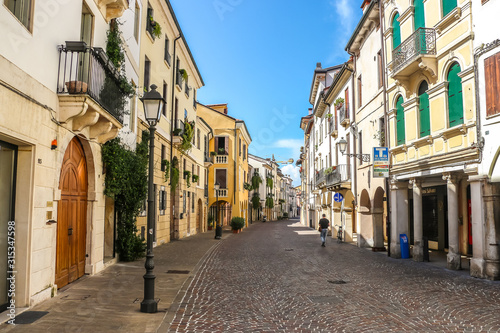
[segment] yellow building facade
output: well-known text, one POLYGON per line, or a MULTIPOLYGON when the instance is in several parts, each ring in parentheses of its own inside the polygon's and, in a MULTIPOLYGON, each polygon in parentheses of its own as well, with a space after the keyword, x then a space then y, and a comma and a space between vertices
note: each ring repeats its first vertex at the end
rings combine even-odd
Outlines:
POLYGON ((401 0, 391 1, 381 0, 387 74, 387 92, 389 139, 391 158, 391 253, 392 257, 400 257, 400 234, 407 234, 413 247, 413 259, 419 261, 424 260, 424 248, 428 245, 431 249, 448 251, 448 268, 459 269, 461 264, 460 255, 470 253, 469 234, 470 214, 468 210, 470 203, 470 187, 466 179, 477 171, 478 156, 474 91, 474 71, 472 51, 473 38, 470 0, 401 0))
MULTIPOLYGON (((154 240, 157 245, 197 233, 206 230, 205 165, 205 143, 210 131, 209 127, 198 123, 196 99, 196 90, 205 85, 169 1, 151 0, 142 2, 141 49, 139 71, 139 91, 144 92, 149 91, 152 85, 157 85, 156 90, 162 95, 166 102, 162 110, 156 130, 154 159, 155 171, 154 177, 155 195, 155 217, 154 240)), ((144 209, 137 221, 139 232, 144 235, 147 222, 145 204, 144 209)), ((138 135, 149 127, 140 109, 138 115, 138 135)))
POLYGON ((211 128, 213 132, 213 136, 209 141, 209 146, 210 156, 213 160, 213 164, 208 168, 208 206, 211 208, 209 214, 215 218, 218 216, 220 224, 224 226, 229 225, 232 217, 241 217, 245 218, 245 222, 248 226, 248 192, 244 187, 244 183, 248 181, 248 148, 252 140, 244 121, 236 119, 228 115, 228 111, 227 104, 211 105, 206 105, 198 104, 198 116, 204 119, 211 128), (217 181, 220 186, 218 193, 215 192, 214 185, 217 181), (219 207, 219 214, 217 214, 217 203, 219 207))

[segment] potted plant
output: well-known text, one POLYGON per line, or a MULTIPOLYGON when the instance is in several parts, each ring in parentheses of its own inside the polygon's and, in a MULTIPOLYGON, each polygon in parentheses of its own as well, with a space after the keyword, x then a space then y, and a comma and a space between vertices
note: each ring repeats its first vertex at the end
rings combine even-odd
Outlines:
POLYGON ((161 26, 155 21, 154 20, 152 16, 149 16, 151 27, 151 32, 152 36, 156 38, 160 38, 162 34, 161 26))
POLYGON ((218 150, 218 154, 222 155, 226 155, 226 152, 224 148, 219 148, 218 150))
POLYGON ((211 230, 213 229, 214 221, 214 217, 212 215, 208 215, 207 228, 207 230, 211 230))
POLYGON ((337 109, 341 108, 342 104, 343 106, 344 100, 342 97, 340 97, 336 99, 334 103, 334 105, 337 109))
POLYGON ((188 77, 187 71, 184 69, 179 69, 179 73, 180 73, 184 81, 187 81, 188 77))
POLYGON ((230 225, 233 231, 233 233, 239 233, 241 229, 245 226, 245 219, 241 217, 233 217, 231 220, 230 225))
POLYGON ((184 178, 185 180, 186 178, 186 184, 188 188, 189 188, 191 184, 190 185, 191 177, 191 171, 185 170, 183 174, 184 178))
POLYGON ((210 157, 211 155, 212 157, 217 155, 217 152, 213 151, 211 151, 210 153, 210 157))
POLYGON ((331 119, 332 118, 332 114, 330 113, 329 113, 326 115, 327 119, 331 119))

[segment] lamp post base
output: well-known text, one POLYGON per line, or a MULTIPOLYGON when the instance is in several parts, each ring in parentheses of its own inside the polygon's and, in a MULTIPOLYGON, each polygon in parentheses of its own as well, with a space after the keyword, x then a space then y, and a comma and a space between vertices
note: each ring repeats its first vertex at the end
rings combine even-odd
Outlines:
POLYGON ((140 311, 144 313, 155 313, 157 312, 157 308, 158 302, 157 304, 156 300, 144 300, 141 304, 140 311))
POLYGON ((222 235, 222 228, 221 226, 217 226, 216 228, 216 232, 215 239, 221 239, 222 235))

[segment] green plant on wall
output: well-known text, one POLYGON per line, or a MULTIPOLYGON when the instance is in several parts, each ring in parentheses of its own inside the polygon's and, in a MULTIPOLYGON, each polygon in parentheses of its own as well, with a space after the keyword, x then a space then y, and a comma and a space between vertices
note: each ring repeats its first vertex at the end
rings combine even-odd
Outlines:
POLYGON ((273 188, 273 178, 269 177, 267 177, 266 180, 266 184, 268 188, 273 188))
POLYGON ((153 19, 153 17, 149 16, 151 27, 152 28, 151 32, 154 38, 160 38, 162 35, 162 30, 160 24, 153 19))
POLYGON ((102 146, 102 157, 105 170, 105 185, 104 194, 114 200, 115 208, 117 216, 117 233, 116 248, 121 261, 133 261, 145 255, 145 243, 137 234, 136 219, 141 209, 143 201, 146 199, 147 193, 148 176, 147 172, 148 162, 148 152, 149 132, 145 130, 142 134, 142 141, 137 144, 135 151, 131 151, 124 147, 119 138, 112 139, 102 146))
POLYGON ((171 177, 170 182, 171 192, 174 192, 179 182, 180 170, 179 172, 178 163, 178 159, 179 158, 175 157, 172 159, 171 172, 171 177))
POLYGON ((269 195, 266 199, 265 206, 268 208, 274 208, 274 199, 270 196, 269 195))
POLYGON ((165 182, 168 181, 170 174, 170 162, 166 159, 162 161, 162 165, 164 168, 164 178, 165 182))
POLYGON ((179 69, 179 73, 180 73, 184 81, 187 81, 188 77, 187 71, 184 69, 179 69))
POLYGON ((243 186, 245 190, 251 191, 253 188, 251 184, 246 182, 244 182, 243 186))
POLYGON ((191 178, 191 171, 185 170, 184 173, 184 177, 186 180, 186 184, 188 188, 191 186, 191 182, 190 184, 191 178))
POLYGON ((341 97, 340 97, 336 99, 334 103, 334 106, 338 108, 339 107, 343 105, 344 101, 345 100, 341 97))
POLYGON ((253 209, 257 209, 259 208, 261 204, 260 203, 260 197, 258 193, 255 193, 257 194, 252 197, 252 205, 253 209))
POLYGON ((258 173, 256 172, 254 172, 254 175, 253 175, 251 180, 252 186, 253 189, 258 190, 261 183, 262 183, 262 179, 258 173))
POLYGON ((190 122, 186 121, 188 120, 186 118, 184 125, 184 132, 182 135, 182 141, 179 147, 180 150, 185 154, 187 154, 192 147, 192 142, 194 134, 194 121, 190 122))
POLYGON ((199 175, 192 175, 192 181, 193 183, 197 183, 199 180, 199 175))

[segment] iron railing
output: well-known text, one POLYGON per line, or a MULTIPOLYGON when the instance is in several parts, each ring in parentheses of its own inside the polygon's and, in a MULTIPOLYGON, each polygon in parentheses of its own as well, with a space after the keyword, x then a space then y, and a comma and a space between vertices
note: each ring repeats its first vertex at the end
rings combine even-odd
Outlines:
POLYGON ((103 49, 96 47, 92 48, 87 46, 84 42, 66 42, 66 45, 59 45, 59 60, 57 90, 58 94, 87 94, 123 125, 124 108, 127 102, 128 94, 122 87, 126 83, 126 78, 122 77, 114 65, 109 59, 103 49))
POLYGON ((333 171, 326 176, 326 184, 327 186, 336 185, 350 180, 350 166, 345 164, 340 164, 342 165, 337 165, 333 171))
POLYGON ((333 116, 331 116, 328 120, 328 134, 331 134, 332 132, 337 130, 337 125, 335 121, 335 117, 333 116))
POLYGON ((347 119, 349 119, 348 110, 347 111, 344 104, 338 109, 339 119, 340 123, 342 123, 347 119))
POLYGON ((317 185, 325 181, 325 176, 324 169, 320 169, 322 170, 316 171, 315 179, 317 185))
POLYGON ((176 119, 174 122, 173 135, 176 136, 182 136, 183 133, 184 135, 185 126, 183 121, 179 119, 176 119))
POLYGON ((406 40, 393 50, 392 55, 392 61, 389 65, 391 73, 395 73, 412 61, 419 55, 436 55, 436 34, 434 28, 419 28, 409 37, 406 40))

